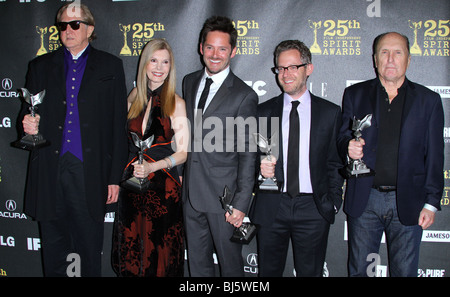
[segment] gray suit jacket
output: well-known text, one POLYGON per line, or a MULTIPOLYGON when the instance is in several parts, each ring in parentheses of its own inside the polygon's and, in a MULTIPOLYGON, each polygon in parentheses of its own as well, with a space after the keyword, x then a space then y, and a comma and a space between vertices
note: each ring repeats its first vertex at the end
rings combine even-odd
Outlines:
POLYGON ((194 114, 196 96, 203 70, 186 75, 183 81, 183 96, 186 101, 187 117, 191 124, 191 138, 190 149, 184 168, 183 191, 183 202, 189 201, 194 209, 201 212, 220 213, 224 212, 220 203, 219 198, 223 193, 225 185, 234 193, 233 207, 246 213, 251 200, 254 183, 254 174, 256 151, 248 149, 252 141, 250 132, 257 127, 240 128, 240 124, 235 124, 235 119, 239 117, 243 120, 256 121, 256 113, 258 101, 257 95, 252 89, 236 76, 231 71, 213 98, 203 115, 202 128, 194 131, 194 114))

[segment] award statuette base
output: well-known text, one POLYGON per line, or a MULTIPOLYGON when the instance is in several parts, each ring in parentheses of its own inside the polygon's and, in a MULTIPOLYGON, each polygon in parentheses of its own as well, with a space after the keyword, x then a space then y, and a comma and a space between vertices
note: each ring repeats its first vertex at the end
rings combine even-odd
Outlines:
POLYGON ((136 193, 140 193, 141 194, 147 191, 151 183, 150 179, 144 178, 137 178, 133 176, 133 177, 130 178, 126 180, 121 183, 121 186, 136 193))
MULTIPOLYGON (((246 244, 250 243, 250 242, 257 233, 257 225, 253 224, 249 222, 243 222, 239 228, 235 228, 232 236, 229 240, 236 243, 246 244)), ((233 207, 232 207, 231 203, 234 197, 234 196, 229 189, 225 184, 224 191, 224 195, 219 197, 223 209, 231 215, 233 211, 233 207)))
POLYGON ((43 138, 41 134, 32 135, 28 134, 16 141, 10 144, 14 147, 26 150, 33 150, 50 145, 50 142, 44 139, 43 138))
POLYGON ((245 244, 249 244, 253 238, 256 234, 258 229, 258 226, 254 224, 247 222, 243 222, 239 228, 235 228, 232 236, 230 239, 230 241, 237 243, 245 244))
POLYGON ((279 193, 281 188, 281 183, 271 178, 263 178, 259 180, 259 189, 260 191, 269 192, 279 193))
POLYGON ((363 163, 358 166, 355 166, 351 163, 344 167, 342 171, 345 178, 355 178, 371 176, 375 175, 375 171, 369 168, 363 163))

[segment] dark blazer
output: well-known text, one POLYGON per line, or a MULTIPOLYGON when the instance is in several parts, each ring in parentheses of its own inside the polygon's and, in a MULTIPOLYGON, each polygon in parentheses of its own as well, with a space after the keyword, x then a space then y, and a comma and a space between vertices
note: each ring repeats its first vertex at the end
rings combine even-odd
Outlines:
POLYGON ((194 115, 195 101, 198 88, 204 69, 187 75, 183 81, 183 96, 186 102, 187 117, 191 124, 191 144, 184 170, 183 191, 183 202, 189 200, 194 209, 201 212, 224 213, 218 197, 223 195, 225 184, 234 194, 233 207, 247 214, 247 212, 252 196, 254 181, 254 171, 256 151, 249 152, 249 143, 252 139, 248 129, 237 129, 233 124, 235 118, 241 117, 245 119, 255 119, 258 100, 257 94, 251 88, 235 75, 231 71, 213 98, 203 115, 203 128, 202 133, 194 133, 194 115), (204 144, 211 144, 215 144, 213 152, 206 152, 204 144), (247 149, 239 148, 243 143, 247 149), (208 139, 213 135, 217 137, 213 139, 208 139), (219 125, 209 125, 213 123, 219 125), (202 151, 198 151, 199 146, 202 151))
MULTIPOLYGON (((127 112, 126 89, 122 61, 118 58, 105 52, 97 50, 91 47, 78 96, 78 103, 82 144, 87 205, 93 218, 98 221, 102 221, 105 213, 108 185, 120 183, 127 156, 126 116, 127 112)), ((66 112, 66 88, 64 64, 64 50, 62 47, 56 51, 36 58, 30 62, 26 82, 26 87, 33 95, 45 89, 46 93, 42 104, 38 105, 38 112, 41 117, 39 129, 44 138, 50 141, 51 145, 32 152, 30 156, 28 177, 26 185, 25 212, 38 220, 48 220, 55 216, 56 179, 66 112)), ((20 118, 28 112, 24 105, 20 118)))
MULTIPOLYGON (((399 146, 397 183, 397 205, 400 221, 405 225, 416 225, 421 211, 425 202, 439 209, 443 191, 444 181, 443 172, 444 150, 443 132, 444 122, 444 115, 440 96, 436 93, 421 85, 406 80, 406 93, 401 122, 401 128, 399 146)), ((371 168, 375 169, 379 119, 378 110, 378 89, 379 79, 375 78, 346 88, 343 98, 343 122, 339 138, 339 145, 342 158, 346 158, 348 143, 352 138, 351 124, 354 116, 359 119, 368 114, 372 114, 371 126, 362 131, 362 137, 365 141, 363 161, 371 168)), ((344 212, 353 217, 359 217, 366 207, 374 176, 348 179, 344 207, 344 212)))
MULTIPOLYGON (((311 94, 311 119, 309 163, 310 161, 310 175, 313 192, 313 197, 319 212, 329 223, 334 223, 335 214, 340 207, 342 202, 342 193, 343 179, 338 171, 343 165, 338 153, 336 142, 338 131, 341 125, 341 114, 340 107, 335 104, 311 94)), ((263 225, 270 226, 278 211, 280 197, 281 193, 270 193, 257 191, 251 218, 252 222, 263 225)), ((258 106, 258 118, 266 117, 270 118, 274 117, 279 119, 279 154, 275 169, 275 176, 278 181, 283 182, 284 180, 283 168, 282 139, 282 134, 289 132, 281 130, 282 113, 283 109, 283 93, 277 97, 271 99, 263 103, 258 106)), ((271 134, 270 121, 268 119, 268 127, 269 135, 271 134)), ((256 169, 259 173, 259 162, 256 169)), ((261 132, 262 136, 267 132, 261 132)), ((257 157, 257 162, 261 159, 257 157)))

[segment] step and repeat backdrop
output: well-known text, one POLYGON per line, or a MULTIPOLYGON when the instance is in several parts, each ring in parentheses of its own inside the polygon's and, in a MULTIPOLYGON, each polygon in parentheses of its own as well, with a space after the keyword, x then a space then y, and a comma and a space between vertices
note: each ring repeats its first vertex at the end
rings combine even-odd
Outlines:
MULTIPOLYGON (((123 59, 128 91, 133 87, 140 53, 144 45, 153 38, 166 38, 173 47, 177 71, 177 90, 181 95, 181 81, 183 76, 202 67, 198 49, 199 32, 205 19, 213 15, 223 15, 232 18, 239 35, 237 53, 231 64, 233 71, 255 90, 261 103, 279 94, 280 90, 270 69, 273 65, 273 50, 280 41, 288 39, 299 39, 309 46, 313 55, 314 72, 308 80, 308 87, 311 92, 340 105, 344 88, 358 81, 374 78, 375 74, 371 57, 373 40, 378 34, 389 31, 397 31, 410 37, 412 60, 407 75, 410 80, 423 84, 440 94, 446 115, 446 123, 443 132, 446 159, 444 168, 445 188, 441 203, 442 211, 437 213, 434 225, 423 233, 418 277, 444 277, 450 275, 450 94, 450 4, 448 0, 314 0, 164 0, 84 0, 95 15, 97 38, 91 45, 114 54, 123 59)), ((0 276, 42 276, 41 259, 41 244, 37 222, 23 213, 23 198, 29 152, 10 147, 10 143, 18 139, 17 124, 22 120, 17 118, 21 103, 19 89, 24 86, 28 62, 37 56, 52 52, 61 46, 55 24, 56 11, 67 1, 61 0, 0 0, 0 82, 0 276)), ((347 239, 345 214, 340 211, 330 233, 324 276, 335 277, 347 275, 347 239)), ((105 218, 105 228, 103 272, 104 276, 114 276, 110 263, 111 237, 114 213, 110 211, 105 218)), ((258 276, 258 260, 256 240, 243 248, 244 269, 247 276, 258 276)), ((388 276, 388 264, 385 241, 383 236, 377 272, 379 276, 388 276)), ((295 276, 290 252, 286 264, 285 276, 295 276)))

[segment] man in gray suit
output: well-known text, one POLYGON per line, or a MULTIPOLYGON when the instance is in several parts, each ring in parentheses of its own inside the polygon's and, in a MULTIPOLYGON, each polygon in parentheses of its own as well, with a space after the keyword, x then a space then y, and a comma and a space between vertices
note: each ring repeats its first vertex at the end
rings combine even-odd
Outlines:
POLYGON ((241 225, 249 206, 253 191, 256 150, 250 150, 250 137, 251 127, 247 126, 242 129, 237 129, 235 123, 255 119, 258 100, 256 93, 230 70, 230 62, 236 53, 237 32, 230 19, 223 17, 211 17, 205 22, 200 35, 200 51, 205 65, 204 69, 187 75, 183 81, 183 96, 186 101, 187 116, 191 124, 191 144, 184 170, 183 191, 184 210, 189 269, 191 276, 214 276, 215 268, 212 254, 215 249, 222 276, 243 276, 242 245, 230 241, 234 228, 241 225), (226 185, 234 195, 232 215, 223 210, 219 198, 223 193, 226 185))

